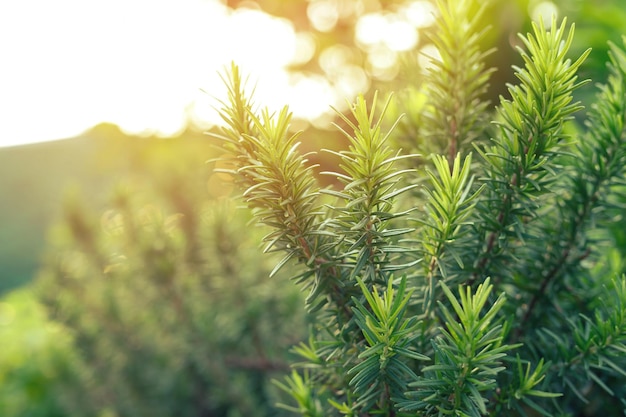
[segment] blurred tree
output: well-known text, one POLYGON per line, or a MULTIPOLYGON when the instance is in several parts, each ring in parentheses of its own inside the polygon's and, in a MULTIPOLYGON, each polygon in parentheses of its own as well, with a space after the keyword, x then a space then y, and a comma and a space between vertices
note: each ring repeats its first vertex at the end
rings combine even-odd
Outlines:
POLYGON ((81 385, 80 377, 76 370, 81 362, 71 347, 71 336, 59 324, 48 321, 44 310, 29 289, 22 289, 0 299, 0 338, 2 345, 0 352, 0 408, 2 417, 62 417, 67 415, 61 406, 65 384, 81 385))
POLYGON ((71 416, 95 416, 104 410, 115 416, 152 416, 281 415, 274 407, 277 390, 267 383, 270 377, 287 371, 285 356, 288 348, 304 336, 304 320, 298 309, 301 298, 298 291, 268 278, 271 262, 258 255, 254 238, 261 230, 247 228, 245 218, 233 215, 231 203, 224 199, 203 204, 205 193, 198 189, 197 178, 178 176, 162 182, 157 192, 129 187, 120 187, 112 199, 109 210, 100 217, 82 207, 76 198, 66 205, 64 222, 55 229, 45 266, 37 282, 37 292, 52 318, 67 327, 75 337, 75 345, 82 363, 80 384, 65 384, 63 408, 71 416))

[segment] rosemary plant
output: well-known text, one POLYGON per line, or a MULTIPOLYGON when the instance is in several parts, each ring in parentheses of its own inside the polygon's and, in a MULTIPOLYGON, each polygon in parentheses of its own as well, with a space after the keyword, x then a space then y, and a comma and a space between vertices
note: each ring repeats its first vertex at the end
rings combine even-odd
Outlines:
POLYGON ((188 174, 174 183, 187 185, 158 192, 138 191, 136 186, 117 193, 100 220, 84 207, 73 204, 66 209, 66 217, 55 231, 55 240, 37 282, 37 295, 51 317, 72 334, 72 368, 57 370, 59 376, 54 385, 62 410, 57 415, 88 417, 109 415, 122 416, 167 416, 232 415, 283 416, 288 414, 274 405, 286 395, 270 384, 271 379, 288 374, 288 347, 306 337, 301 309, 301 295, 295 287, 286 286, 279 290, 268 277, 274 261, 253 250, 260 233, 248 234, 245 216, 234 216, 230 202, 213 201, 200 205, 189 197, 202 194, 195 186, 194 175, 188 174), (149 204, 141 197, 148 194, 149 204))
POLYGON ((521 35, 523 66, 513 68, 519 80, 493 111, 483 98, 492 72, 483 61, 492 51, 482 51, 479 42, 486 32, 477 23, 482 10, 477 1, 439 1, 439 19, 433 40, 442 57, 424 79, 427 103, 419 106, 422 125, 415 129, 414 148, 424 155, 405 154, 394 146, 394 124, 388 130, 382 122, 391 99, 385 101, 378 115, 378 96, 369 103, 359 96, 347 116, 338 112, 350 149, 335 153, 340 162, 335 172, 321 172, 337 179, 342 189, 319 189, 306 155, 297 153, 297 134, 290 133, 288 108, 274 114, 254 108, 236 64, 224 78, 230 94, 220 113, 227 125, 217 137, 230 159, 230 172, 241 187, 243 199, 258 221, 271 227, 265 251, 281 251, 286 255, 276 268, 295 268, 294 280, 310 292, 306 303, 313 322, 309 340, 293 349, 303 360, 295 364, 292 375, 277 385, 292 395, 295 403, 282 406, 305 416, 411 416, 537 416, 623 415, 626 404, 626 281, 619 271, 608 275, 598 273, 604 249, 612 244, 606 232, 621 217, 615 209, 624 197, 624 164, 626 156, 626 51, 611 43, 608 80, 599 86, 596 104, 592 104, 584 126, 578 126, 572 115, 584 108, 572 96, 583 83, 576 75, 590 51, 569 58, 575 26, 553 19, 550 28, 533 24, 532 33, 521 35))

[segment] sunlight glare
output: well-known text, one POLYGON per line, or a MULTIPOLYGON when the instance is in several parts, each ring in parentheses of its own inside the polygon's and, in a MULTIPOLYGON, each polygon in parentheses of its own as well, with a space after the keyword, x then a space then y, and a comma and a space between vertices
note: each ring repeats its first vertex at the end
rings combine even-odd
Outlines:
POLYGON ((355 32, 356 40, 367 48, 373 47, 381 43, 385 44, 388 48, 397 51, 404 51, 409 50, 416 46, 418 41, 418 34, 415 27, 399 15, 385 15, 378 13, 371 13, 361 17, 357 22, 355 32))
POLYGON ((432 61, 441 61, 441 55, 438 49, 434 44, 428 44, 421 48, 418 58, 418 63, 420 67, 425 72, 429 71, 430 69, 435 67, 432 61))
POLYGON ((362 16, 358 19, 355 30, 355 34, 356 40, 367 46, 373 45, 382 41, 383 40, 384 32, 387 27, 387 22, 384 16, 378 13, 371 13, 362 16))
POLYGON ((321 52, 319 59, 319 64, 323 71, 332 78, 332 74, 339 68, 343 66, 351 63, 354 58, 354 52, 347 45, 337 44, 328 47, 321 52))
POLYGON ((408 21, 415 27, 419 29, 430 26, 435 23, 436 9, 434 4, 426 0, 412 2, 405 6, 403 11, 407 17, 408 21))
POLYGON ((345 45, 338 44, 326 48, 320 55, 319 62, 320 66, 328 78, 333 81, 333 86, 337 100, 340 104, 346 99, 350 99, 366 91, 369 87, 369 79, 363 69, 355 63, 357 59, 353 50, 345 45))
POLYGON ((405 21, 397 19, 390 19, 387 24, 387 28, 384 33, 384 43, 391 49, 395 51, 406 51, 416 47, 418 40, 418 34, 416 30, 412 25, 405 21))
POLYGON ((339 19, 339 12, 338 5, 332 0, 315 0, 310 2, 307 8, 307 15, 311 23, 315 29, 321 32, 329 32, 335 27, 339 19))
POLYGON ((370 49, 367 60, 368 64, 367 68, 370 73, 371 74, 378 79, 389 80, 396 76, 399 70, 398 65, 398 56, 396 52, 382 45, 378 45, 370 49))
POLYGON ((220 42, 228 58, 244 66, 253 67, 263 73, 273 70, 277 67, 284 67, 290 63, 295 51, 295 32, 292 23, 285 19, 274 17, 257 10, 245 8, 235 10, 230 17, 231 33, 223 34, 225 42, 220 42))
POLYGON ((25 0, 17 2, 0 2, 0 60, 4 63, 0 75, 0 146, 6 146, 72 137, 99 123, 108 122, 116 124, 126 133, 168 136, 180 132, 190 120, 204 127, 221 122, 214 109, 218 99, 225 99, 225 90, 217 72, 224 69, 233 60, 239 64, 243 72, 250 75, 251 87, 256 82, 256 101, 276 108, 288 103, 292 105, 295 117, 316 117, 329 110, 328 91, 313 80, 320 92, 312 97, 303 96, 313 92, 312 84, 293 83, 286 67, 294 62, 306 62, 314 54, 314 41, 297 37, 292 22, 248 8, 230 9, 220 0, 181 0, 177 1, 113 0, 105 2, 25 0), (324 100, 323 104, 312 104, 312 100, 324 100), (309 45, 304 53, 301 45, 309 45), (301 93, 291 92, 292 86, 301 93))
POLYGON ((369 89, 370 81, 365 72, 360 66, 354 65, 344 65, 336 73, 333 79, 334 81, 333 85, 339 100, 355 97, 359 94, 363 93, 369 89))
POLYGON ((300 32, 295 34, 295 51, 291 63, 295 65, 300 65, 305 64, 310 61, 313 57, 316 51, 316 45, 315 41, 311 35, 305 32, 300 32))
POLYGON ((298 74, 293 74, 291 82, 292 88, 291 90, 292 98, 291 102, 294 103, 289 107, 294 114, 303 115, 310 119, 314 119, 325 113, 329 110, 328 104, 337 101, 336 93, 325 77, 317 75, 311 75, 305 76, 298 74), (304 99, 297 99, 299 97, 304 99))
POLYGON ((531 2, 530 15, 533 21, 538 22, 542 20, 546 29, 550 29, 551 27, 552 17, 558 17, 558 7, 553 2, 549 1, 541 1, 533 5, 531 2))

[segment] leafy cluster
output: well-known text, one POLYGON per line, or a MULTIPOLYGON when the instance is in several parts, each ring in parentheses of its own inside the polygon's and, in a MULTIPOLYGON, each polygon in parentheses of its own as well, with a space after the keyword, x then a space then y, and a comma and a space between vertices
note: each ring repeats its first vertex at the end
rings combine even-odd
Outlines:
POLYGON ((497 298, 486 313, 481 316, 481 312, 487 303, 492 287, 488 279, 478 287, 476 293, 472 294, 469 287, 460 291, 460 303, 446 285, 442 283, 442 287, 455 312, 456 316, 444 305, 439 304, 448 329, 441 329, 441 335, 432 343, 435 357, 435 365, 426 366, 422 370, 424 376, 415 380, 409 385, 418 389, 406 394, 409 400, 399 404, 401 411, 423 410, 426 415, 441 413, 448 414, 457 410, 463 410, 470 415, 487 414, 487 402, 480 392, 489 392, 497 386, 496 377, 499 372, 504 370, 501 360, 514 346, 503 344, 505 330, 501 324, 492 323, 505 300, 503 295, 497 298))
POLYGON ((486 66, 485 60, 495 49, 481 51, 481 42, 489 30, 490 26, 480 27, 481 19, 489 2, 458 1, 456 2, 440 2, 437 29, 432 37, 432 42, 437 48, 440 58, 432 61, 432 66, 428 71, 424 87, 428 102, 422 117, 422 132, 424 136, 421 140, 425 149, 432 152, 443 151, 451 165, 457 153, 466 149, 484 134, 486 116, 489 103, 483 97, 487 91, 489 77, 495 70, 486 66))
POLYGON ((572 59, 568 56, 575 28, 553 19, 548 29, 541 23, 533 25, 532 33, 521 35, 523 67, 513 67, 519 83, 510 86, 493 113, 483 98, 492 72, 483 62, 488 53, 478 47, 485 33, 477 23, 482 9, 475 1, 439 1, 439 19, 433 40, 441 56, 423 82, 428 93, 420 115, 403 123, 424 122, 404 132, 416 132, 414 147, 424 158, 394 148, 394 123, 387 129, 384 117, 391 99, 386 100, 377 119, 378 98, 357 97, 349 115, 339 114, 338 127, 350 141, 348 150, 330 153, 338 159, 338 171, 320 173, 334 176, 341 189, 321 189, 314 180, 314 167, 297 150, 296 134, 290 132, 287 107, 276 113, 256 110, 234 63, 226 80, 230 95, 220 112, 226 124, 218 138, 228 158, 228 172, 241 187, 243 200, 253 210, 256 220, 274 229, 266 238, 268 251, 279 250, 287 254, 276 268, 299 265, 293 279, 309 291, 307 304, 313 323, 309 340, 293 349, 303 359, 286 381, 276 383, 298 403, 283 407, 307 416, 418 415, 422 416, 541 415, 621 415, 626 381, 626 282, 619 269, 607 274, 601 267, 604 248, 611 246, 611 224, 621 220, 618 203, 624 200, 624 162, 626 147, 626 51, 611 43, 608 81, 601 85, 583 127, 572 117, 584 107, 574 99, 575 90, 585 83, 576 76, 590 51, 572 59))
POLYGON ((78 204, 69 204, 65 211, 65 219, 56 229, 45 268, 40 273, 36 290, 50 317, 72 335, 72 351, 76 359, 71 370, 77 376, 71 381, 58 381, 58 398, 64 416, 115 416, 282 415, 274 405, 282 397, 278 389, 272 390, 270 380, 288 372, 287 348, 306 337, 299 308, 302 298, 296 288, 284 287, 279 291, 268 277, 275 259, 261 259, 254 249, 260 234, 247 232, 245 216, 234 216, 227 200, 200 204, 192 199, 194 193, 176 188, 164 193, 138 193, 135 188, 124 187, 114 195, 104 214, 98 218, 78 204))

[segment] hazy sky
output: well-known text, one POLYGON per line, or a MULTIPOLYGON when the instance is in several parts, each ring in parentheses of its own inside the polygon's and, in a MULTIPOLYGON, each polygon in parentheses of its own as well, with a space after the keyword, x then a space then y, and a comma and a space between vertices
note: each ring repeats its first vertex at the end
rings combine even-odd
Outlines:
POLYGON ((291 23, 250 9, 231 11, 218 0, 18 0, 0 2, 0 146, 58 139, 73 136, 100 122, 114 122, 129 133, 154 132, 165 135, 177 132, 189 117, 205 121, 215 120, 213 96, 223 97, 223 90, 216 72, 234 59, 258 82, 257 100, 276 108, 289 101, 295 114, 313 117, 326 111, 333 100, 331 89, 319 79, 295 79, 283 69, 295 57, 296 37, 291 23))
MULTIPOLYGON (((314 41, 296 33, 291 22, 250 9, 230 10, 219 0, 0 0, 0 146, 59 139, 74 136, 99 123, 113 122, 129 133, 152 133, 170 135, 180 130, 189 119, 208 124, 216 122, 215 98, 224 98, 224 90, 217 73, 234 59, 256 84, 256 102, 277 109, 288 103, 295 116, 312 119, 328 113, 331 105, 338 107, 368 88, 368 78, 359 66, 335 65, 342 52, 339 47, 325 49, 320 64, 331 63, 326 75, 333 79, 334 87, 322 76, 310 77, 289 73, 284 69, 290 62, 310 59, 315 47, 314 41)), ((434 14, 432 3, 425 0, 406 1, 399 15, 368 14, 357 21, 355 37, 368 52, 372 71, 385 72, 395 64, 395 51, 409 50, 417 44, 420 28, 431 24, 434 14)), ((333 24, 331 2, 318 1, 310 3, 307 13, 313 25, 320 30, 331 30, 333 24)), ((557 8, 549 1, 541 1, 533 8, 532 14, 551 15, 557 8)))

